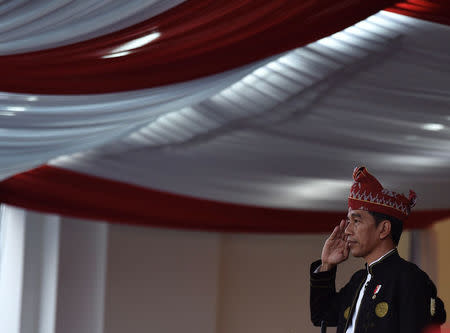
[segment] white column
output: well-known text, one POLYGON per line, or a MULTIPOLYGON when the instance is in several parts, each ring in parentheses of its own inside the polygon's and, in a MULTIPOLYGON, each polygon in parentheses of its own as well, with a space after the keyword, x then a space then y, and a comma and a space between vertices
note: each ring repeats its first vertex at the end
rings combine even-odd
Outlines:
POLYGON ((0 322, 1 332, 16 333, 80 333, 103 333, 104 300, 108 227, 105 223, 66 219, 61 222, 58 216, 36 213, 4 205, 2 212, 0 274, 0 322))
POLYGON ((43 228, 43 244, 42 251, 43 255, 42 266, 42 278, 40 287, 41 291, 41 297, 39 305, 39 316, 40 320, 39 325, 39 333, 51 333, 55 332, 56 314, 57 299, 58 273, 59 249, 60 216, 47 215, 45 218, 43 228))
POLYGON ((58 263, 59 239, 59 217, 55 216, 35 213, 36 212, 26 211, 26 218, 25 241, 23 270, 24 271, 21 318, 21 333, 33 332, 40 333, 53 333, 54 329, 56 308, 56 298, 58 263))
POLYGON ((0 326, 2 332, 15 333, 20 333, 20 325, 22 294, 23 268, 25 240, 25 211, 10 206, 2 205, 1 210, 1 245, 0 252, 1 256, 0 269, 0 326))

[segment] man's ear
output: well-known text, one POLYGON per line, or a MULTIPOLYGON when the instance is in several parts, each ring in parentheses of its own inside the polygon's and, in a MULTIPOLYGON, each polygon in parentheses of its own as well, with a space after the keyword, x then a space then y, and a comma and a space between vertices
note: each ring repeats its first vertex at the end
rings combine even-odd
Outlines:
POLYGON ((380 232, 380 239, 384 239, 390 236, 391 232, 391 222, 388 220, 384 220, 379 223, 380 232))

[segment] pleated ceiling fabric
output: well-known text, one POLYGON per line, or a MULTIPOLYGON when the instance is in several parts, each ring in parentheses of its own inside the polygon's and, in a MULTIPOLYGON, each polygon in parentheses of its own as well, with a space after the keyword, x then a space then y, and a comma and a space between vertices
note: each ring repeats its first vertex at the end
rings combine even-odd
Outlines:
POLYGON ((5 17, 0 26, 0 55, 0 65, 3 75, 0 85, 0 91, 41 94, 93 94, 142 89, 189 80, 235 68, 309 43, 345 28, 380 10, 388 8, 395 12, 440 23, 449 24, 450 6, 447 0, 409 0, 405 2, 390 0, 369 0, 362 2, 358 0, 333 1, 311 0, 306 2, 291 0, 280 1, 260 0, 190 0, 152 1, 145 4, 140 1, 115 1, 106 4, 92 0, 78 1, 65 0, 58 2, 16 2, 4 4, 0 10, 0 15, 5 17), (140 22, 145 16, 150 18, 140 22))
POLYGON ((136 0, 113 0, 107 1, 87 0, 32 1, 11 0, 0 4, 0 55, 15 54, 49 49, 90 39, 112 33, 144 21, 161 13, 183 2, 183 0, 150 0, 146 1, 136 0))
POLYGON ((165 114, 202 101, 219 92, 271 59, 267 59, 237 69, 205 78, 169 86, 119 93, 87 95, 71 95, 67 96, 0 93, 0 118, 2 130, 0 130, 0 180, 45 163, 58 156, 88 150, 125 137, 165 114))
MULTIPOLYGON (((396 4, 388 10, 405 15, 381 12, 341 32, 313 43, 308 43, 352 24, 387 4, 374 1, 362 8, 357 1, 325 4, 321 2, 215 1, 188 0, 177 7, 174 1, 155 1, 148 20, 131 8, 115 21, 118 27, 130 26, 117 32, 109 19, 97 30, 75 29, 68 40, 85 41, 57 48, 19 54, 27 43, 8 49, 0 59, 0 66, 6 74, 0 88, 0 167, 1 177, 5 178, 49 161, 51 165, 11 177, 0 184, 0 198, 2 202, 42 211, 123 223, 209 230, 284 232, 326 232, 344 212, 351 171, 355 164, 367 164, 374 173, 401 192, 413 188, 419 193, 419 204, 406 227, 425 227, 437 219, 450 215, 448 186, 449 140, 450 33, 447 24, 449 4, 444 1, 410 1, 396 4), (305 46, 281 55, 275 54, 301 45, 305 46), (351 17, 338 14, 352 12, 351 17)), ((59 46, 66 43, 47 25, 45 45, 59 46)), ((26 50, 40 49, 36 42, 26 50)), ((73 22, 84 22, 80 14, 73 22)), ((89 8, 78 4, 81 13, 89 8)))
POLYGON ((345 28, 394 3, 394 0, 347 0, 338 2, 330 0, 299 1, 293 0, 277 1, 261 0, 189 0, 155 17, 120 31, 86 41, 54 49, 0 57, 3 78, 0 82, 0 91, 40 94, 97 94, 142 89, 190 80, 232 69, 314 41, 345 28), (138 46, 133 45, 138 40, 138 46))
POLYGON ((405 227, 423 227, 450 214, 447 197, 449 154, 448 108, 450 97, 445 87, 450 86, 449 77, 450 51, 441 45, 450 45, 449 27, 383 12, 335 35, 290 52, 269 61, 221 91, 202 101, 158 116, 146 126, 124 138, 89 152, 59 157, 51 162, 52 167, 46 167, 8 179, 2 183, 1 194, 4 202, 44 211, 132 224, 211 230, 278 232, 315 232, 326 231, 345 214, 347 192, 351 183, 351 171, 355 164, 367 164, 382 181, 404 192, 411 187, 419 193, 418 207, 405 227))

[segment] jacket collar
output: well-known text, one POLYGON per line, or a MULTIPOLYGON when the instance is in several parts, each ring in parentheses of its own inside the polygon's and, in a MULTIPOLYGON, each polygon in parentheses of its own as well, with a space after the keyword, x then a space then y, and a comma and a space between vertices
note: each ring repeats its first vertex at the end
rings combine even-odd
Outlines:
POLYGON ((378 271, 380 271, 391 263, 396 261, 396 260, 400 258, 397 248, 396 248, 380 259, 368 266, 366 262, 366 268, 368 272, 372 275, 378 271))

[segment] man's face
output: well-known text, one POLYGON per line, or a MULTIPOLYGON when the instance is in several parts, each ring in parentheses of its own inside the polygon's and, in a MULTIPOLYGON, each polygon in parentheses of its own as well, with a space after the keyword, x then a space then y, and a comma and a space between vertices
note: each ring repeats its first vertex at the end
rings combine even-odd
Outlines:
POLYGON ((380 233, 375 223, 374 217, 368 212, 364 210, 353 210, 349 208, 347 219, 347 223, 345 231, 351 254, 355 257, 362 257, 366 258, 378 245, 380 241, 380 233))

